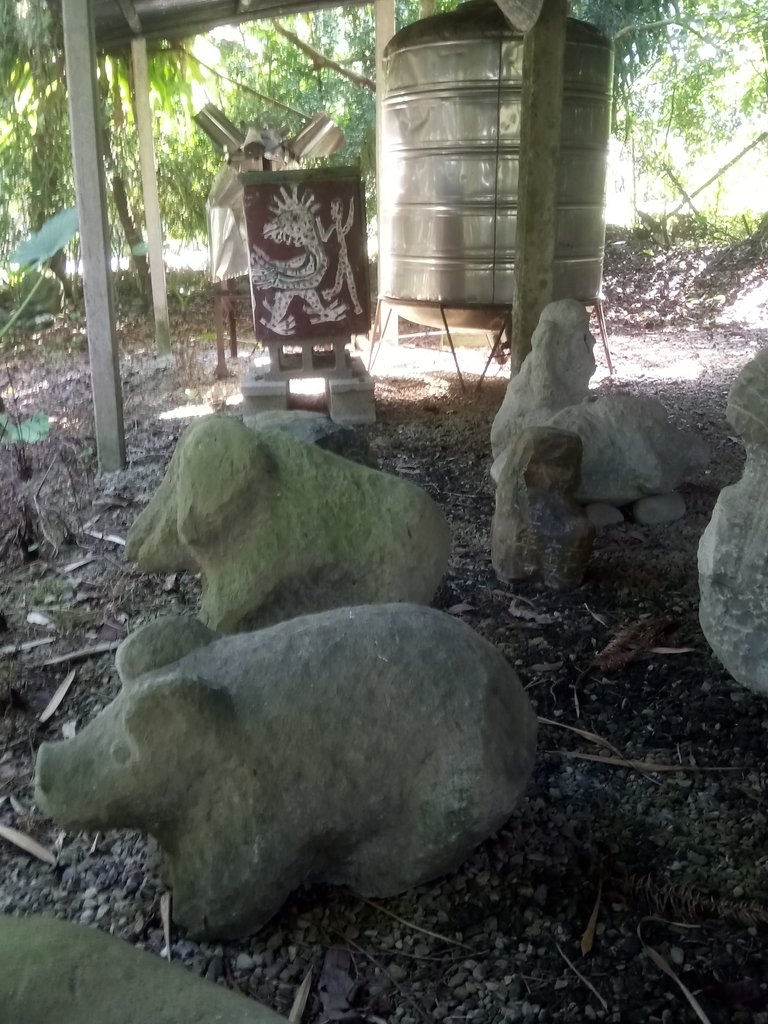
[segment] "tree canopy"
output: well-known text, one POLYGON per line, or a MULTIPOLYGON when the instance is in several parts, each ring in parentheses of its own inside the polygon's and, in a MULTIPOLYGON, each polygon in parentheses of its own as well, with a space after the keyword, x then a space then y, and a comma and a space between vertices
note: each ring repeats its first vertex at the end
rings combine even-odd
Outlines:
MULTIPOLYGON (((766 211, 762 189, 741 183, 766 170, 768 118, 768 0, 706 0, 692 5, 680 0, 574 0, 572 13, 599 26, 614 40, 616 50, 614 124, 617 152, 624 157, 627 197, 632 211, 658 219, 673 210, 698 232, 747 232, 766 211)), ((221 107, 234 122, 268 127, 288 137, 312 115, 322 110, 334 118, 346 134, 347 146, 333 160, 358 164, 371 182, 374 168, 374 23, 372 6, 358 6, 232 26, 187 41, 157 44, 151 48, 151 92, 161 204, 167 235, 178 242, 204 242, 205 200, 222 155, 192 121, 192 114, 207 101, 221 107)), ((37 229, 51 214, 73 203, 65 72, 59 28, 46 0, 0 4, 0 165, 6 186, 0 195, 0 261, 5 261, 20 239, 37 229)), ((99 81, 105 128, 105 159, 117 253, 132 254, 140 274, 146 270, 129 54, 100 55, 99 81)), ((452 8, 456 0, 398 0, 398 28, 431 11, 452 8)))

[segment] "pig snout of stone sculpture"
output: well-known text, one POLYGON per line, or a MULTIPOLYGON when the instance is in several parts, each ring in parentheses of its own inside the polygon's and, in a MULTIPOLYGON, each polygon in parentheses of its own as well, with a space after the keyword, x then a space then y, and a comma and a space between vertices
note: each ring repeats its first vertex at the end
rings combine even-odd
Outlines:
POLYGON ((294 619, 260 631, 209 640, 206 632, 180 618, 161 619, 129 636, 118 652, 117 665, 123 684, 121 694, 73 740, 42 744, 36 767, 36 798, 41 809, 66 826, 84 828, 132 827, 154 835, 162 849, 173 890, 174 919, 197 935, 233 937, 256 930, 277 911, 290 892, 304 882, 344 883, 367 895, 390 896, 455 868, 477 844, 506 822, 532 772, 537 719, 513 669, 498 651, 462 622, 425 606, 392 604, 343 608, 294 619))
POLYGON ((162 483, 128 533, 125 555, 148 571, 196 570, 201 572, 202 594, 200 616, 210 627, 226 632, 247 631, 301 614, 351 604, 430 601, 447 567, 451 534, 443 513, 422 488, 393 476, 365 467, 278 432, 253 431, 229 416, 209 416, 197 422, 182 435, 162 483))

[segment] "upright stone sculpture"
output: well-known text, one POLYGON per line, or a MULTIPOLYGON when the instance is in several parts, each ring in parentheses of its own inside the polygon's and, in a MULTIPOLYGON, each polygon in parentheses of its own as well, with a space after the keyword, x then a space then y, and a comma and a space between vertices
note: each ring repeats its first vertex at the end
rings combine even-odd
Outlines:
POLYGON ((261 1004, 198 977, 191 972, 93 928, 44 917, 16 918, 0 915, 0 1019, 3 1024, 203 1024, 286 1024, 286 1019, 261 1004))
POLYGON ((581 478, 576 498, 582 505, 598 502, 623 505, 645 497, 672 492, 688 475, 704 468, 710 456, 705 444, 697 436, 681 431, 670 422, 663 405, 654 399, 612 394, 591 402, 587 386, 595 368, 593 353, 594 338, 589 332, 585 307, 574 300, 561 300, 545 307, 532 340, 532 349, 517 375, 511 379, 490 433, 494 461, 490 474, 497 483, 503 474, 508 450, 514 436, 526 427, 551 426, 580 436, 583 446, 581 478))
POLYGON ((493 565, 499 575, 509 580, 541 579, 550 586, 577 586, 583 579, 595 536, 595 528, 573 496, 579 485, 582 445, 577 435, 546 427, 531 427, 514 436, 508 448, 501 476, 497 482, 495 511, 491 534, 491 553, 493 565))
POLYGON ((300 614, 343 605, 397 601, 430 602, 448 564, 451 532, 441 511, 424 490, 408 481, 368 468, 277 431, 254 431, 229 416, 212 416, 201 419, 182 434, 161 485, 127 534, 126 556, 148 571, 198 570, 202 577, 201 619, 209 626, 227 632, 252 629, 300 614))
POLYGON ((542 426, 548 424, 554 415, 562 409, 584 401, 588 395, 588 385, 596 367, 593 351, 595 340, 589 329, 589 317, 583 304, 573 299, 564 299, 548 304, 544 309, 531 340, 531 351, 524 361, 519 371, 510 381, 501 406, 494 419, 491 432, 491 441, 494 458, 502 454, 518 431, 529 426, 542 426))
POLYGON ((41 745, 35 772, 37 804, 65 826, 79 828, 137 828, 154 835, 167 858, 175 920, 196 935, 233 937, 255 931, 277 911, 290 892, 305 881, 347 885, 366 895, 389 896, 454 869, 471 850, 507 820, 532 772, 537 719, 517 676, 502 654, 460 620, 421 605, 393 604, 342 608, 291 620, 257 632, 215 639, 196 623, 179 618, 161 619, 131 634, 118 651, 117 666, 123 683, 121 694, 72 740, 41 745))
POLYGON ((729 421, 745 441, 746 461, 741 479, 721 491, 710 521, 703 534, 698 549, 700 600, 699 616, 702 629, 711 648, 735 680, 756 692, 768 694, 768 501, 768 349, 764 349, 742 369, 731 387, 726 412, 729 421))

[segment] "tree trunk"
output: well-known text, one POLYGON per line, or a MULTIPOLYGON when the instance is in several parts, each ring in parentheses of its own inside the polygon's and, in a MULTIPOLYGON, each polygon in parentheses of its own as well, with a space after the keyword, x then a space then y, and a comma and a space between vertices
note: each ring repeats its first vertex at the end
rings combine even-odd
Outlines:
POLYGON ((145 243, 141 232, 136 225, 130 211, 127 193, 124 181, 114 165, 107 161, 109 165, 112 195, 124 235, 131 252, 131 258, 138 276, 142 300, 147 308, 151 297, 151 283, 149 266, 146 254, 137 250, 145 243))

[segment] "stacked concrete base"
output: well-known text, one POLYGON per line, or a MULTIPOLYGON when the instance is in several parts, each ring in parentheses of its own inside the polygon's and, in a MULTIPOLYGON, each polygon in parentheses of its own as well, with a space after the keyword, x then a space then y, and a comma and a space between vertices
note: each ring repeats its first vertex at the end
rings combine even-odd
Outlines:
POLYGON ((375 423, 374 382, 359 358, 351 358, 346 349, 346 341, 338 339, 327 339, 327 341, 299 342, 290 344, 268 342, 270 365, 267 371, 259 375, 252 373, 247 376, 242 388, 245 416, 252 416, 262 412, 288 409, 290 380, 323 377, 326 383, 326 398, 330 419, 343 426, 375 423))

